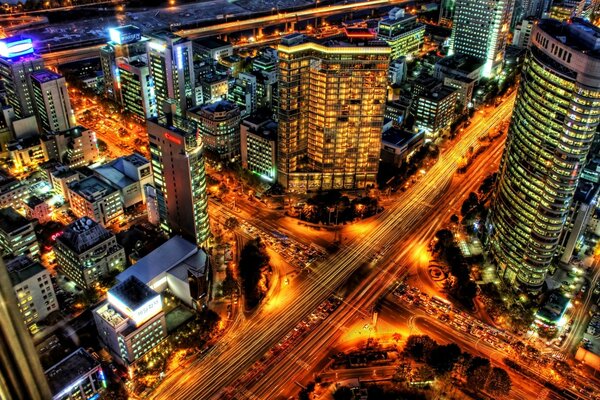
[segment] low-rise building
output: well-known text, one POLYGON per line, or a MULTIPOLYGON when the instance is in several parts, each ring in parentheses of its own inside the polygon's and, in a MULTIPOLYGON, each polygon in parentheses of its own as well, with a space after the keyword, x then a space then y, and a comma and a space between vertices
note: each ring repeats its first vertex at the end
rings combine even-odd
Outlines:
POLYGON ((449 129, 456 116, 456 107, 458 96, 458 91, 445 85, 437 89, 417 96, 413 103, 413 107, 415 111, 415 121, 416 127, 425 131, 425 137, 426 141, 435 140, 449 129))
POLYGON ((395 167, 399 167, 410 158, 412 154, 423 146, 424 142, 424 130, 416 131, 417 132, 404 130, 396 128, 390 128, 382 134, 382 138, 381 159, 382 163, 390 165, 395 167))
POLYGON ((17 208, 21 207, 23 202, 29 195, 29 188, 25 181, 22 181, 4 172, 0 171, 0 208, 5 208, 10 207, 17 208))
POLYGON ((33 259, 38 259, 40 252, 38 243, 32 223, 15 211, 12 207, 0 209, 0 248, 4 255, 15 256, 27 256, 33 259))
POLYGON ((160 294, 153 290, 133 275, 110 289, 107 294, 107 299, 100 306, 93 310, 93 316, 99 335, 100 339, 114 357, 121 363, 128 366, 145 354, 150 351, 158 344, 167 337, 167 330, 165 316, 162 306, 162 299, 160 294))
POLYGON ((227 98, 228 92, 228 79, 226 76, 222 76, 215 74, 211 74, 201 79, 202 95, 203 103, 210 103, 222 100, 227 98))
POLYGON ((123 282, 133 277, 137 278, 151 289, 161 293, 167 289, 186 305, 195 309, 199 310, 205 307, 210 297, 210 273, 209 260, 206 253, 195 244, 179 236, 174 236, 166 242, 121 273, 116 278, 118 282, 123 282))
POLYGON ((40 138, 38 135, 17 139, 8 143, 7 147, 13 167, 18 171, 22 171, 31 168, 33 168, 47 161, 41 143, 40 138))
POLYGON ((242 122, 240 129, 240 140, 242 167, 257 174, 262 178, 270 182, 275 182, 277 166, 276 162, 277 150, 277 123, 269 119, 249 117, 242 122))
POLYGON ((44 224, 51 220, 51 210, 48 202, 34 195, 30 197, 24 202, 26 215, 27 219, 31 220, 36 219, 39 223, 44 224))
POLYGON ((121 270, 125 269, 126 259, 125 252, 122 246, 117 243, 115 235, 110 232, 94 220, 87 217, 82 217, 68 226, 60 236, 56 238, 54 248, 57 264, 61 272, 74 282, 78 286, 82 288, 88 288, 94 285, 103 276, 113 270, 121 270))
POLYGON ((118 158, 106 164, 94 168, 94 174, 113 186, 119 189, 123 203, 123 207, 127 208, 140 203, 146 203, 144 187, 147 184, 153 184, 153 179, 149 160, 134 152, 133 154, 118 158))
POLYGON ((96 360, 87 352, 82 348, 81 347, 53 366, 44 372, 53 395, 52 400, 93 399, 97 399, 100 392, 104 390, 107 386, 106 378, 99 362, 96 360))
POLYGON ((220 159, 229 161, 233 161, 237 160, 240 154, 240 125, 241 115, 239 107, 235 104, 226 100, 222 100, 217 102, 194 108, 188 111, 188 118, 196 122, 200 132, 205 149, 216 155, 220 159))
POLYGON ((217 61, 222 58, 233 55, 233 46, 229 43, 220 39, 216 38, 202 38, 193 41, 193 45, 194 53, 199 55, 202 59, 209 60, 217 61))
POLYGON ((447 76, 460 77, 472 79, 478 82, 480 78, 483 64, 479 58, 464 54, 453 54, 442 59, 435 64, 434 77, 439 80, 443 80, 447 76))
POLYGON ((50 172, 50 182, 54 190, 61 195, 64 199, 69 200, 69 186, 73 183, 77 182, 81 179, 81 175, 76 171, 69 168, 61 165, 50 172))
POLYGON ((421 48, 424 42, 425 26, 417 21, 417 15, 405 14, 404 10, 396 7, 389 11, 387 18, 383 18, 379 23, 377 29, 377 37, 382 40, 386 41, 392 49, 391 60, 396 59, 402 56, 408 56, 417 53, 421 48))
POLYGON ((110 224, 123 215, 123 205, 120 191, 113 186, 105 182, 96 176, 90 176, 70 184, 68 190, 71 209, 76 216, 80 218, 86 216, 93 219, 105 226, 110 224))
POLYGON ((58 311, 58 304, 52 283, 50 273, 40 263, 25 256, 19 256, 7 262, 6 266, 15 294, 18 306, 23 318, 25 324, 31 333, 36 333, 39 329, 38 322, 44 320, 52 311, 58 311))
POLYGON ((87 165, 95 161, 98 157, 99 153, 95 131, 79 126, 75 127, 64 131, 56 132, 47 132, 41 136, 41 143, 45 160, 57 161, 71 168, 75 168, 87 165))

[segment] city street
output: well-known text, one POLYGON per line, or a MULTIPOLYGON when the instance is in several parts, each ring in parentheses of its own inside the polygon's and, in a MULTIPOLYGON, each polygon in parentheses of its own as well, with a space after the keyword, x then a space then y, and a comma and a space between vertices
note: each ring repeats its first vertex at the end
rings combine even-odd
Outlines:
MULTIPOLYGON (((152 398, 210 398, 216 396, 268 351, 271 347, 336 290, 360 267, 371 257, 390 249, 392 243, 405 243, 415 229, 420 230, 423 238, 433 233, 431 228, 424 228, 425 222, 431 223, 431 215, 441 211, 432 206, 444 193, 456 171, 456 162, 486 132, 508 118, 513 110, 514 94, 485 118, 480 118, 469 127, 452 147, 443 153, 424 179, 402 194, 396 204, 385 211, 378 219, 377 228, 363 234, 352 242, 344 245, 337 253, 315 267, 308 277, 301 276, 288 292, 289 302, 277 310, 267 313, 261 313, 234 332, 230 331, 207 355, 193 363, 186 370, 187 380, 178 374, 171 375, 152 393, 152 398)), ((365 290, 376 287, 380 293, 388 287, 388 280, 394 280, 398 269, 402 267, 399 256, 398 261, 382 271, 374 270, 375 265, 371 265, 370 279, 363 279, 369 286, 365 290)), ((272 391, 280 386, 271 380, 272 391)), ((366 293, 361 298, 372 300, 366 293)), ((284 382, 290 382, 289 373, 284 382)), ((350 307, 357 307, 350 302, 350 307)))

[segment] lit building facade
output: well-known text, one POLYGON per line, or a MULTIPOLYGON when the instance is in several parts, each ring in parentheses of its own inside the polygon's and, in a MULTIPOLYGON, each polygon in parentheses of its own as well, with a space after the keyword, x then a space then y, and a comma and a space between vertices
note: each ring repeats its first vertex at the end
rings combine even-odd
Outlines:
POLYGON ((278 103, 278 181, 287 191, 298 192, 338 189, 362 189, 375 183, 378 169, 387 85, 387 76, 391 50, 385 42, 362 39, 349 39, 344 37, 313 40, 298 33, 284 37, 278 49, 279 61, 278 103))
POLYGON ((210 235, 210 229, 208 215, 208 198, 206 190, 206 180, 203 145, 198 129, 193 122, 177 117, 172 114, 166 114, 165 116, 148 120, 147 127, 150 142, 151 162, 161 227, 167 234, 179 233, 190 238, 198 245, 203 245, 208 239, 210 235))
POLYGON ((33 43, 30 39, 19 36, 12 37, 0 40, 0 79, 6 92, 6 103, 14 109, 14 115, 17 120, 34 114, 34 106, 29 77, 32 73, 43 69, 44 63, 42 59, 34 53, 33 43))
POLYGON ((168 32, 153 34, 148 45, 148 63, 153 81, 158 115, 163 115, 165 104, 175 104, 177 115, 183 116, 188 108, 193 107, 196 101, 194 68, 193 67, 193 58, 192 41, 168 32))
POLYGON ((239 158, 240 152, 240 127, 241 113, 239 108, 236 104, 226 100, 222 100, 217 102, 199 107, 188 111, 188 118, 197 124, 205 149, 218 156, 219 159, 229 162, 234 162, 239 158))
POLYGON ((414 99, 413 103, 415 118, 415 125, 420 129, 425 131, 425 137, 427 141, 434 140, 449 129, 456 116, 456 107, 459 96, 459 91, 447 86, 442 86, 433 90, 420 94, 414 99))
POLYGON ((129 111, 141 120, 153 117, 157 115, 157 109, 154 83, 149 68, 146 63, 140 60, 135 60, 127 62, 119 58, 117 64, 119 75, 121 103, 126 110, 129 111))
POLYGON ((75 126, 75 117, 71 105, 66 84, 65 78, 61 75, 48 70, 41 70, 31 74, 30 78, 31 82, 34 102, 39 125, 40 129, 45 132, 54 132, 67 130, 75 126))
POLYGON ((99 362, 92 357, 89 353, 82 348, 79 348, 59 362, 47 370, 45 374, 50 386, 52 393, 52 400, 96 399, 107 386, 106 378, 99 362))
POLYGON ((387 18, 382 19, 378 24, 377 31, 377 37, 382 40, 386 41, 392 49, 391 58, 394 60, 400 57, 412 55, 418 52, 421 48, 424 42, 425 26, 417 21, 417 15, 406 15, 403 9, 397 8, 393 8, 389 13, 387 18))
POLYGON ((514 3, 514 0, 455 0, 455 12, 449 54, 464 54, 476 57, 482 60, 484 64, 482 71, 482 76, 487 78, 496 75, 502 67, 505 49, 507 42, 514 3))
POLYGON ((79 180, 70 184, 68 190, 68 198, 72 212, 79 218, 86 216, 98 222, 104 226, 107 226, 123 215, 123 203, 118 189, 102 180, 96 176, 89 176, 89 177, 79 180))
POLYGON ((30 259, 24 256, 19 256, 7 262, 6 266, 16 297, 19 310, 22 315, 24 323, 32 334, 36 333, 39 329, 37 323, 45 319, 51 312, 58 311, 58 305, 51 279, 50 272, 38 262, 30 259))
POLYGON ((41 136, 41 145, 44 155, 45 160, 61 162, 64 165, 74 168, 85 166, 97 160, 99 153, 95 131, 79 126, 63 131, 47 132, 41 136))
POLYGON ((574 194, 600 119, 600 56, 599 29, 577 18, 568 24, 552 20, 543 20, 533 28, 531 46, 523 69, 520 87, 499 172, 499 177, 490 218, 490 237, 491 251, 497 263, 500 276, 511 285, 534 289, 541 287, 555 257, 561 233, 564 228, 574 194))
POLYGON ((15 256, 27 256, 33 259, 39 259, 40 250, 32 223, 18 213, 12 207, 0 209, 0 249, 4 255, 15 256))
POLYGON ((167 336, 165 314, 162 308, 162 300, 161 295, 150 288, 133 275, 110 289, 107 294, 107 300, 92 312, 101 341, 115 358, 122 364, 128 366, 151 350, 167 336))
POLYGON ((107 230, 95 221, 87 217, 83 217, 70 224, 56 240, 54 247, 54 251, 59 269, 80 288, 87 288, 92 287, 102 277, 111 271, 124 269, 126 262, 124 248, 117 243, 115 235, 107 230))
POLYGON ((240 130, 241 142, 241 158, 243 168, 255 173, 267 181, 272 182, 276 181, 277 164, 276 166, 277 146, 277 124, 269 119, 256 119, 249 117, 242 122, 240 130))

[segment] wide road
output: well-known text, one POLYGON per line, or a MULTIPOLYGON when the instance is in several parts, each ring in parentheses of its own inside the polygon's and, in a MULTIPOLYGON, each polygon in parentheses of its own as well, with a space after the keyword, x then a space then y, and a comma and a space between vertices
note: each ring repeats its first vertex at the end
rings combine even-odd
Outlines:
MULTIPOLYGON (((439 188, 442 195, 438 199, 431 198, 425 210, 418 210, 411 216, 412 230, 391 246, 374 275, 375 279, 366 280, 353 291, 333 314, 308 337, 298 344, 283 358, 265 368, 267 372, 256 382, 249 386, 238 389, 239 399, 249 396, 263 399, 272 398, 286 398, 295 393, 297 387, 293 382, 301 382, 313 372, 319 373, 319 361, 325 357, 330 349, 336 346, 337 339, 348 330, 347 326, 356 325, 357 318, 363 318, 362 324, 370 322, 370 309, 379 297, 387 291, 393 283, 408 274, 413 275, 419 280, 418 284, 434 295, 438 288, 434 287, 427 275, 428 262, 422 256, 435 231, 440 229, 471 191, 476 191, 485 177, 496 170, 503 148, 503 140, 499 139, 476 159, 465 175, 455 175, 447 189, 439 188)), ((430 172, 422 179, 427 179, 430 172)))
MULTIPOLYGON (((268 312, 261 312, 235 332, 231 331, 203 358, 193 363, 184 371, 168 376, 151 397, 158 399, 209 399, 218 394, 235 380, 315 309, 333 292, 337 289, 373 254, 407 237, 415 228, 415 222, 421 221, 423 215, 428 215, 431 210, 430 202, 436 199, 451 181, 456 169, 456 161, 486 132, 497 125, 511 114, 514 102, 514 94, 485 118, 478 118, 452 147, 441 154, 438 161, 422 180, 402 195, 397 203, 382 214, 375 229, 364 233, 356 240, 345 246, 335 254, 316 266, 309 279, 298 278, 289 287, 287 304, 278 309, 272 309, 268 312)), ((375 270, 368 278, 377 278, 379 274, 375 270)))

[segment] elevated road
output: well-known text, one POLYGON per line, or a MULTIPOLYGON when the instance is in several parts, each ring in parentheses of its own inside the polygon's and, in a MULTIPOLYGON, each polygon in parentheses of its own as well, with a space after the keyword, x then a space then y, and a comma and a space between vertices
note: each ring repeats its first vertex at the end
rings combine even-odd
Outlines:
MULTIPOLYGON (((288 289, 287 300, 282 306, 261 312, 234 332, 229 332, 210 352, 181 372, 169 376, 150 397, 157 399, 184 399, 195 398, 208 399, 217 397, 272 347, 313 311, 376 253, 384 251, 393 244, 408 239, 413 230, 428 221, 422 216, 429 215, 432 209, 431 202, 438 198, 449 184, 456 170, 456 161, 474 145, 478 138, 510 116, 515 98, 514 94, 485 118, 480 118, 470 126, 453 146, 441 154, 439 160, 423 179, 402 195, 396 204, 383 213, 371 229, 367 229, 358 239, 346 245, 337 253, 314 267, 314 273, 295 279, 288 289)), ((375 282, 386 273, 374 267, 365 280, 375 282)))

